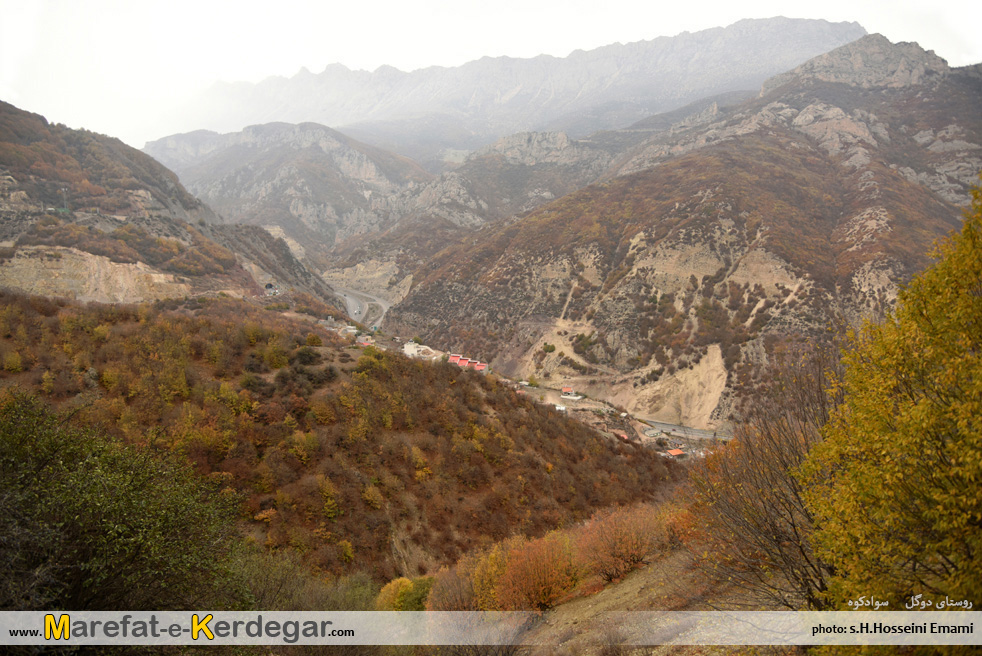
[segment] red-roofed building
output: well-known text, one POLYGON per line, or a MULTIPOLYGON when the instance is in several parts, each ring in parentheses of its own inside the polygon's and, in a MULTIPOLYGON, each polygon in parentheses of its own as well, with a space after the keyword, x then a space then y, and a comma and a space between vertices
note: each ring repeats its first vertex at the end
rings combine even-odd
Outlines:
POLYGON ((667 454, 675 458, 685 455, 684 451, 680 449, 672 449, 667 452, 667 454))
POLYGON ((467 367, 470 361, 470 359, 461 357, 457 362, 457 364, 461 367, 467 367))
POLYGON ((449 357, 449 363, 453 363, 456 364, 460 360, 461 356, 460 354, 451 354, 449 357))
POLYGON ((479 362, 475 364, 474 369, 477 371, 485 371, 488 365, 484 363, 479 362))
POLYGON ((573 394, 574 391, 572 387, 563 387, 562 390, 562 394, 573 394))

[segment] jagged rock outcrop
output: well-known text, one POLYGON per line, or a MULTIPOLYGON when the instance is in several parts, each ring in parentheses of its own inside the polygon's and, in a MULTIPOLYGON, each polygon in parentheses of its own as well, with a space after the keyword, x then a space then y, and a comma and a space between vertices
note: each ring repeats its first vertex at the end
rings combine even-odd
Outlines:
POLYGON ((887 87, 898 88, 937 82, 949 73, 948 63, 932 51, 925 51, 916 43, 892 43, 881 34, 870 34, 852 43, 815 58, 789 72, 773 77, 764 83, 761 96, 785 83, 812 80, 845 84, 865 88, 887 87))

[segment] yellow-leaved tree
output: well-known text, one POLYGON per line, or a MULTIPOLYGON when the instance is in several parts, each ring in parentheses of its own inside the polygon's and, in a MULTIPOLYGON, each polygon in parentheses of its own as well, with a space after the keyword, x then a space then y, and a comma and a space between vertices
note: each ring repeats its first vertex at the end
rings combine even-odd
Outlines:
POLYGON ((852 347, 845 355, 845 373, 842 382, 843 401, 824 430, 825 440, 814 447, 802 468, 807 490, 806 502, 816 518, 815 551, 835 568, 829 591, 833 605, 845 609, 850 599, 874 596, 889 602, 888 610, 902 610, 911 595, 923 594, 925 599, 982 602, 982 384, 982 192, 976 189, 962 231, 938 247, 939 262, 917 277, 901 293, 896 311, 881 324, 867 324, 853 339, 852 347))

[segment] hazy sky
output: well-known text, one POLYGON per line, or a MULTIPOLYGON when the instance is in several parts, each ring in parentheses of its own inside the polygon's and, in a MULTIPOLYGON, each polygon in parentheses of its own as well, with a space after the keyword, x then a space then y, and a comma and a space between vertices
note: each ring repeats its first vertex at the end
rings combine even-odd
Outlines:
POLYGON ((743 2, 699 0, 665 3, 654 0, 450 0, 319 0, 216 1, 209 0, 0 0, 0 100, 46 116, 49 120, 116 136, 136 147, 166 134, 155 133, 171 107, 218 80, 255 82, 272 75, 292 76, 304 66, 316 74, 335 61, 354 69, 372 70, 385 63, 406 71, 433 65, 454 66, 485 56, 532 57, 542 53, 560 56, 617 42, 625 43, 732 24, 741 18, 792 17, 858 22, 870 32, 880 32, 892 41, 915 41, 957 66, 982 62, 982 3, 975 0, 828 0, 813 3, 761 0, 743 2))

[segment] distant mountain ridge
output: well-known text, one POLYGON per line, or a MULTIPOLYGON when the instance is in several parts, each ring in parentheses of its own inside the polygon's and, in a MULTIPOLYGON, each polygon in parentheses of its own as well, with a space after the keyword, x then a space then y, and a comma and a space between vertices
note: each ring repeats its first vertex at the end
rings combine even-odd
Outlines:
POLYGON ((277 122, 316 122, 336 128, 344 126, 346 134, 436 166, 446 150, 477 148, 509 134, 525 131, 568 131, 574 136, 626 126, 647 116, 678 107, 703 97, 740 89, 756 89, 765 79, 867 34, 859 24, 780 18, 743 20, 729 26, 626 44, 615 44, 559 58, 545 55, 529 59, 486 57, 454 68, 431 67, 407 73, 385 66, 371 73, 333 64, 317 75, 304 70, 291 78, 273 77, 257 84, 240 83, 215 85, 183 110, 187 125, 225 132, 240 130, 247 125, 277 122))

